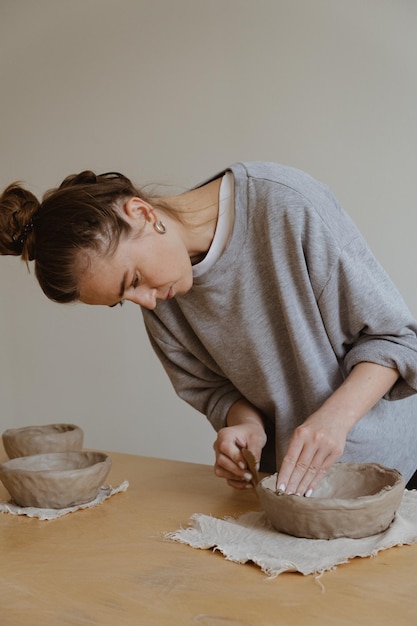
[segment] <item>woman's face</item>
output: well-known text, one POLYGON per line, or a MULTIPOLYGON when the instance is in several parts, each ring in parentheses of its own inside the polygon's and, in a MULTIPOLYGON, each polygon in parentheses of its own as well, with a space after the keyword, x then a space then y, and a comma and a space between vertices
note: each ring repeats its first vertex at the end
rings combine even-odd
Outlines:
POLYGON ((125 300, 130 301, 148 309, 154 309, 158 301, 170 299, 176 296, 185 294, 193 286, 192 267, 188 253, 178 230, 172 223, 165 234, 158 234, 153 227, 155 216, 143 219, 142 214, 140 235, 135 237, 134 233, 138 225, 135 216, 127 218, 133 228, 133 236, 121 239, 115 253, 104 256, 95 253, 90 255, 88 268, 80 276, 80 301, 87 304, 113 306, 125 300))

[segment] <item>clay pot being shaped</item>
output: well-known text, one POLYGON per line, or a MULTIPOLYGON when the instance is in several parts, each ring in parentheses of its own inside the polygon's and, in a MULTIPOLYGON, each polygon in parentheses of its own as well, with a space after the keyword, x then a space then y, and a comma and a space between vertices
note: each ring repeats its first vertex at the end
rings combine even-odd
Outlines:
POLYGON ((386 530, 390 525, 401 502, 405 486, 404 480, 399 472, 374 463, 362 464, 336 463, 323 478, 311 497, 284 494, 276 489, 277 474, 265 478, 258 484, 257 489, 261 505, 268 519, 276 530, 293 536, 314 539, 332 539, 340 537, 359 538, 370 536, 386 530))
POLYGON ((30 426, 14 429, 8 429, 2 434, 3 444, 8 457, 11 459, 19 457, 52 452, 63 452, 82 449, 84 436, 82 429, 75 424, 53 424, 37 426, 30 426))
POLYGON ((111 458, 104 453, 95 451, 71 451, 36 455, 14 458, 0 465, 0 479, 16 504, 23 507, 31 507, 60 509, 85 503, 94 499, 98 493, 111 468, 111 458))

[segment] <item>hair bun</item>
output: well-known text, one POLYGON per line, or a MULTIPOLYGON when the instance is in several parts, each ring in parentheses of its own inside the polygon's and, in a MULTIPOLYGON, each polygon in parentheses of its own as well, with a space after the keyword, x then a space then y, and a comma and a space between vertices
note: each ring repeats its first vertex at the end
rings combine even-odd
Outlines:
POLYGON ((21 255, 23 260, 28 261, 34 259, 35 253, 35 246, 33 232, 35 222, 37 218, 37 214, 40 204, 36 197, 29 191, 25 189, 18 183, 11 183, 0 196, 0 253, 3 255, 21 255))

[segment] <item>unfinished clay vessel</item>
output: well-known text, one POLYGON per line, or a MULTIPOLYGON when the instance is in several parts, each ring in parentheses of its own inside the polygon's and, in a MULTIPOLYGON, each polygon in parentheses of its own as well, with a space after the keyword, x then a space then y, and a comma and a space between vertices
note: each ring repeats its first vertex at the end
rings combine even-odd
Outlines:
POLYGON ((262 506, 266 515, 276 530, 294 536, 315 539, 331 539, 341 537, 360 538, 380 533, 389 527, 401 502, 405 486, 404 480, 399 472, 374 463, 362 464, 336 463, 327 473, 310 498, 276 492, 276 474, 265 478, 258 484, 257 491, 262 506))
POLYGON ((102 452, 90 451, 71 451, 36 455, 14 458, 0 465, 0 478, 15 503, 23 507, 53 508, 58 509, 85 503, 95 499, 111 467, 111 458, 102 452))
POLYGON ((37 426, 30 426, 14 429, 9 429, 4 432, 2 436, 4 448, 10 459, 23 456, 53 452, 62 452, 76 450, 82 450, 84 434, 81 428, 75 424, 62 424, 52 424, 37 426))

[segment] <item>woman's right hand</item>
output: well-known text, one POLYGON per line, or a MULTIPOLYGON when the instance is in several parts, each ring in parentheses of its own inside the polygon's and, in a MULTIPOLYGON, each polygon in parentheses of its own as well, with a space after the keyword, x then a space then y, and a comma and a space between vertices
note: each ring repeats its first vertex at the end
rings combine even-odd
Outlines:
POLYGON ((266 436, 262 419, 258 411, 254 407, 244 400, 239 400, 230 409, 227 418, 228 425, 220 430, 213 446, 216 454, 215 471, 216 476, 226 479, 227 483, 234 488, 243 489, 251 486, 252 475, 250 473, 245 460, 241 452, 242 448, 246 448, 251 451, 259 467, 262 450, 266 442, 266 436))

